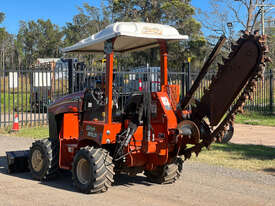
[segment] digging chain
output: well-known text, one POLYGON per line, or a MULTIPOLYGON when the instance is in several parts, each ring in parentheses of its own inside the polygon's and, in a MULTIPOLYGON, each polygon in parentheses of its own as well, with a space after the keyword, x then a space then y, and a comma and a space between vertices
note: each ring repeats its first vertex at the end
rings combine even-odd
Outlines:
MULTIPOLYGON (((245 41, 254 41, 257 45, 259 49, 260 53, 259 58, 257 64, 254 69, 244 88, 239 96, 235 102, 235 103, 230 109, 225 117, 221 122, 215 129, 211 129, 211 133, 199 143, 192 147, 184 150, 184 155, 185 159, 189 159, 192 153, 194 153, 198 156, 204 146, 209 149, 210 144, 216 140, 220 141, 224 134, 229 124, 233 125, 235 117, 235 115, 239 113, 243 113, 243 108, 247 99, 252 100, 252 95, 256 88, 256 84, 258 79, 263 79, 263 75, 265 67, 265 62, 270 61, 270 58, 265 55, 268 53, 268 48, 266 44, 266 36, 262 36, 254 35, 248 33, 244 33, 242 37, 237 41, 237 44, 231 46, 232 51, 229 55, 229 59, 223 58, 223 62, 226 63, 230 61, 230 58, 234 57, 237 53, 239 49, 245 41)), ((219 64, 219 68, 216 76, 212 78, 212 82, 207 92, 208 92, 215 87, 215 80, 221 76, 223 72, 223 66, 219 64)))

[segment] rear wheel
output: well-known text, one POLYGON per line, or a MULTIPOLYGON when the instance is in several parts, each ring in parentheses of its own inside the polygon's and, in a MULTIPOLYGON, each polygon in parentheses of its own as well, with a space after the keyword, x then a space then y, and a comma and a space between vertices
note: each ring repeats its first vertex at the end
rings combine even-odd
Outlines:
POLYGON ((114 170, 114 165, 111 157, 107 151, 101 148, 96 148, 87 146, 87 147, 80 149, 76 154, 74 158, 72 173, 73 182, 76 187, 80 192, 87 193, 93 193, 104 192, 108 190, 108 189, 114 181, 113 179, 114 173, 113 168, 114 170))
POLYGON ((30 171, 34 179, 40 180, 47 179, 47 178, 55 176, 58 170, 58 163, 59 147, 58 140, 56 139, 49 138, 47 139, 39 140, 34 142, 32 145, 30 149, 29 160, 28 159, 30 171))
POLYGON ((217 139, 216 142, 216 143, 220 143, 225 144, 229 142, 232 138, 234 134, 234 129, 233 125, 230 124, 226 131, 225 132, 221 139, 217 139))
POLYGON ((160 166, 155 169, 151 171, 146 171, 143 173, 146 175, 150 182, 161 184, 165 184, 174 183, 180 177, 183 167, 183 161, 181 158, 177 158, 170 163, 163 165, 165 166, 160 166))

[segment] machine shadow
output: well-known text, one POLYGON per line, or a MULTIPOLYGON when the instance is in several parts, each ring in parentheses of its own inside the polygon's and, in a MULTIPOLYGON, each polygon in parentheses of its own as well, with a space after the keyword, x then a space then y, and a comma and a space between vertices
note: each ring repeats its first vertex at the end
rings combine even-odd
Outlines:
MULTIPOLYGON (((72 175, 70 171, 62 170, 59 174, 57 178, 51 179, 47 181, 40 182, 40 184, 41 184, 55 188, 56 188, 73 192, 76 192, 81 194, 83 194, 78 191, 75 188, 72 183, 72 175)), ((149 186, 153 185, 153 183, 148 182, 146 178, 142 176, 137 176, 133 177, 126 175, 122 174, 124 175, 119 175, 119 177, 115 182, 113 185, 113 187, 120 186, 131 186, 135 185, 140 184, 144 185, 149 186)), ((28 174, 31 180, 32 179, 30 173, 28 173, 28 174)), ((92 195, 97 195, 97 193, 93 194, 89 194, 92 195)))
POLYGON ((57 176, 46 181, 41 181, 40 184, 48 186, 55 188, 56 188, 73 192, 77 192, 77 190, 73 187, 72 180, 72 175, 70 171, 61 170, 57 176))
POLYGON ((241 154, 243 159, 248 159, 267 160, 271 160, 275 159, 275 150, 274 148, 260 145, 242 144, 239 144, 229 143, 227 144, 215 144, 211 145, 211 149, 219 151, 224 152, 241 154))
POLYGON ((270 175, 275 176, 275 168, 266 168, 261 171, 263 171, 270 175))
MULTIPOLYGON (((71 177, 71 172, 69 171, 63 171, 61 170, 57 176, 56 178, 53 178, 46 181, 41 181, 40 184, 41 184, 56 188, 71 191, 76 191, 73 186, 72 184, 71 177)), ((0 156, 0 173, 10 176, 28 180, 37 181, 33 179, 30 173, 31 172, 20 172, 9 174, 8 171, 7 161, 6 156, 0 156)))
POLYGON ((130 186, 134 185, 139 184, 147 186, 151 186, 156 184, 149 182, 147 178, 146 177, 137 175, 138 176, 130 176, 126 174, 121 174, 117 176, 116 175, 115 182, 114 186, 130 186))
POLYGON ((11 176, 20 178, 30 180, 32 180, 31 176, 29 172, 21 172, 9 174, 8 171, 7 160, 6 156, 0 156, 0 173, 2 173, 2 174, 11 176))
MULTIPOLYGON (((52 178, 46 181, 43 181, 39 182, 40 184, 59 189, 75 192, 77 192, 77 190, 73 187, 72 182, 72 175, 70 171, 62 170, 60 170, 58 175, 54 178, 52 178)), ((130 186, 138 184, 140 184, 148 186, 154 185, 154 183, 149 183, 145 176, 134 176, 136 177, 129 176, 125 174, 121 174, 115 177, 115 184, 112 186, 130 186)), ((34 181, 37 181, 32 178, 30 172, 15 173, 9 174, 8 172, 7 161, 6 156, 0 156, 0 173, 10 176, 24 179, 34 181)))

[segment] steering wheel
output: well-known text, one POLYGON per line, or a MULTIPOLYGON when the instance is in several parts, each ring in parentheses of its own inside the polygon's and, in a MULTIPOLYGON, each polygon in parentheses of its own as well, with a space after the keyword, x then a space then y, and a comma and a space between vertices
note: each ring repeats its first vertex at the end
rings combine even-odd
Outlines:
MULTIPOLYGON (((96 88, 94 89, 90 89, 89 92, 92 98, 96 103, 96 104, 100 106, 104 106, 106 102, 105 94, 104 90, 103 90, 100 88, 96 88)), ((112 105, 116 107, 117 110, 118 108, 118 103, 119 93, 113 86, 113 90, 112 97, 113 95, 113 100, 112 105)))
POLYGON ((92 89, 91 92, 92 97, 97 104, 101 106, 104 106, 105 104, 105 97, 104 92, 103 90, 99 88, 94 88, 96 89, 92 89))
POLYGON ((112 102, 113 100, 112 105, 116 107, 117 110, 118 108, 118 104, 119 92, 114 88, 116 87, 113 87, 112 94, 112 102))

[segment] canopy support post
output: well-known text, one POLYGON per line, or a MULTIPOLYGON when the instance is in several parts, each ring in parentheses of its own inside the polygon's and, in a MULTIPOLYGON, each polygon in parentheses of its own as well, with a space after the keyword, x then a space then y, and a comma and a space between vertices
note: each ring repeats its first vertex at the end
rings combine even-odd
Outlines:
POLYGON ((113 73, 113 58, 114 54, 113 50, 113 46, 115 39, 114 37, 113 39, 105 41, 104 46, 104 51, 106 55, 106 62, 105 87, 105 96, 106 100, 105 111, 106 116, 105 117, 105 123, 107 124, 111 124, 112 122, 112 97, 113 73))
POLYGON ((167 44, 165 40, 159 40, 160 49, 160 53, 161 69, 161 90, 163 87, 164 86, 168 85, 168 75, 167 58, 168 54, 167 49, 167 44))

